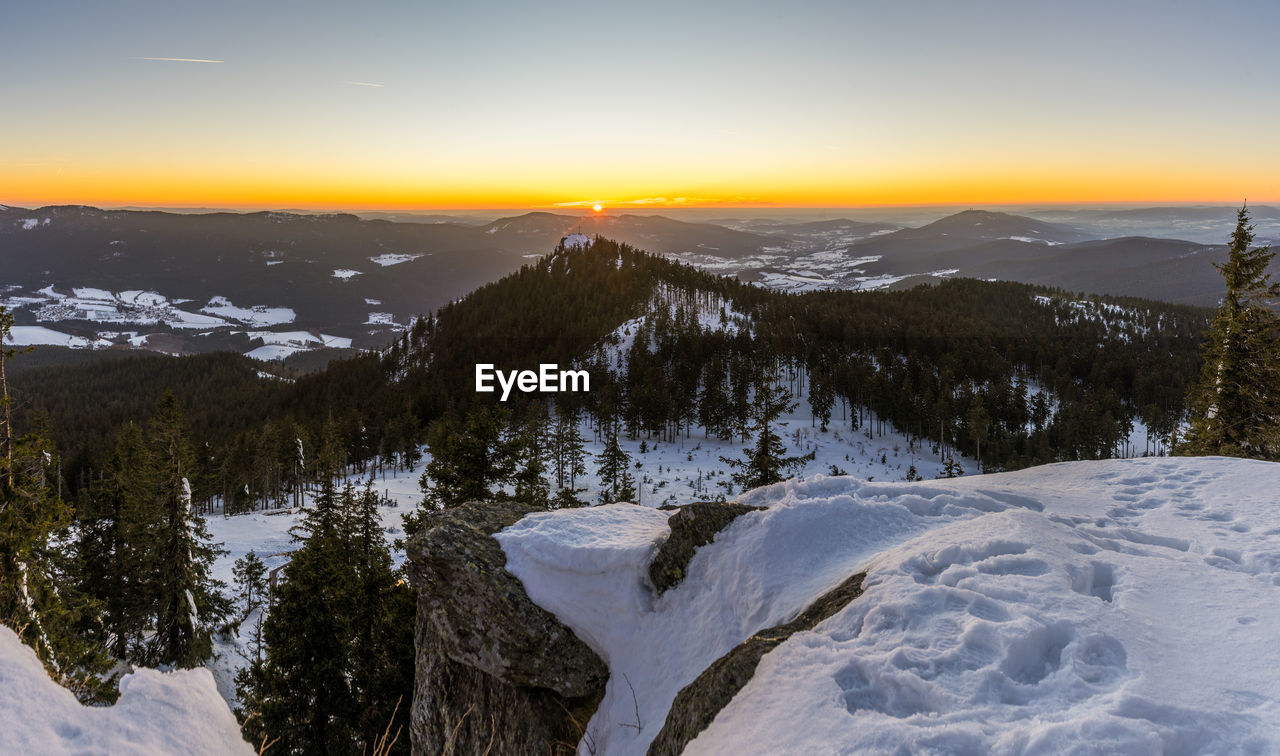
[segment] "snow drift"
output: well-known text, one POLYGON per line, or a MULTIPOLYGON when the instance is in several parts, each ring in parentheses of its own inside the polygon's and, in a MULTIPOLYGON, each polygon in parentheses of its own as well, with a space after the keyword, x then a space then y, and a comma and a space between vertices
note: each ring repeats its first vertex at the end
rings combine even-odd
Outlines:
POLYGON ((237 722, 216 689, 212 675, 206 668, 167 673, 142 668, 126 676, 120 683, 121 697, 113 707, 87 707, 80 704, 71 692, 53 683, 32 650, 24 645, 11 629, 0 625, 0 754, 147 754, 170 753, 199 754, 251 754, 255 752, 243 739, 237 722))
POLYGON ((677 693, 716 660, 755 633, 789 620, 817 597, 857 571, 867 571, 863 594, 810 631, 798 632, 762 659, 752 679, 689 745, 685 753, 988 752, 1057 753, 1095 749, 1141 753, 1266 752, 1280 744, 1280 648, 1274 630, 1280 620, 1280 464, 1203 457, 1067 463, 1004 474, 912 483, 874 483, 824 476, 755 490, 739 501, 768 508, 741 516, 694 556, 682 583, 658 597, 647 582, 646 565, 667 534, 666 512, 625 505, 532 514, 499 534, 511 572, 521 579, 532 599, 555 614, 607 662, 611 673, 606 696, 586 730, 592 748, 600 754, 642 754, 660 730, 677 693))

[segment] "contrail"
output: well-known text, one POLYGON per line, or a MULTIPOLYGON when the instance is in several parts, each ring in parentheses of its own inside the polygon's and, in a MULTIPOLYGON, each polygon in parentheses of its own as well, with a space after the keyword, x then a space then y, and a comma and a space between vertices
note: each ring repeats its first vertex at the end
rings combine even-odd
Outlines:
POLYGON ((134 57, 135 60, 170 62, 208 63, 225 63, 225 60, 202 59, 186 58, 164 57, 134 57))
POLYGON ((376 83, 356 81, 343 81, 342 83, 359 86, 380 88, 384 88, 385 85, 376 83))

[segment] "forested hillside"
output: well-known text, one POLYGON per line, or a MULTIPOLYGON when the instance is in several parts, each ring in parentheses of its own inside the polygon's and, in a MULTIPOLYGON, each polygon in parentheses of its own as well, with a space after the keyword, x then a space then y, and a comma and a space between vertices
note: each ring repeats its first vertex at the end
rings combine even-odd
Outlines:
POLYGON ((780 376, 791 396, 807 396, 817 422, 879 429, 885 421, 931 444, 981 458, 986 469, 1010 469, 1048 461, 1096 458, 1147 451, 1124 448, 1137 422, 1164 445, 1182 413, 1187 383, 1195 375, 1206 311, 1134 299, 1100 298, 1017 284, 958 279, 902 292, 783 294, 699 271, 615 242, 597 239, 593 244, 562 249, 429 315, 386 350, 332 363, 326 370, 288 382, 258 375, 246 360, 224 356, 175 359, 152 357, 25 371, 12 381, 19 427, 46 415, 65 460, 64 479, 72 490, 102 469, 114 428, 144 420, 165 386, 175 391, 199 448, 197 501, 237 499, 239 507, 284 500, 303 480, 314 480, 322 451, 348 471, 411 460, 431 425, 444 417, 460 428, 472 406, 496 406, 496 395, 474 393, 475 363, 492 363, 505 370, 534 369, 541 363, 582 366, 592 375, 589 393, 514 395, 502 408, 502 423, 525 422, 530 396, 552 402, 553 414, 584 413, 598 429, 616 428, 634 438, 697 434, 727 438, 746 433, 752 398, 761 384, 780 376))

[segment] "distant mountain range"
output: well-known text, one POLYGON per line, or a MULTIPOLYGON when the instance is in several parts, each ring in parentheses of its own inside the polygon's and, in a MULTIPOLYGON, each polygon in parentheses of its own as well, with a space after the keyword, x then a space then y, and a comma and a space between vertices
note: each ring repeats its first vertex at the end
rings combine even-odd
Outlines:
MULTIPOLYGON (((1222 281, 1211 263, 1223 260, 1235 210, 1226 207, 1099 210, 1035 210, 1036 217, 975 209, 955 213, 915 227, 869 219, 760 217, 694 223, 651 214, 565 214, 534 212, 491 220, 471 215, 385 214, 394 220, 331 214, 133 211, 57 205, 33 210, 0 206, 0 303, 15 311, 29 343, 142 347, 178 353, 230 349, 276 360, 302 351, 376 347, 419 315, 430 311, 547 253, 571 232, 604 237, 781 290, 902 288, 951 276, 1012 280, 1088 292, 1145 297, 1179 303, 1213 306, 1222 292, 1222 281), (1181 241, 1158 229, 1194 230, 1193 238, 1181 241), (1137 226, 1151 233, 1112 233, 1137 226)), ((1280 208, 1252 207, 1262 243, 1280 231, 1280 208)))

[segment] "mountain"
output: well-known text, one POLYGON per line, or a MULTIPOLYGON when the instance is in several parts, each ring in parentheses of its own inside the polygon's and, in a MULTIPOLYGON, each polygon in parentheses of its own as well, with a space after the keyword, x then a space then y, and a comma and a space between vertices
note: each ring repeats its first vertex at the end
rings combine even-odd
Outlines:
POLYGON ((771 239, 712 225, 685 223, 657 216, 577 216, 532 213, 479 225, 453 222, 398 222, 361 219, 351 214, 237 213, 177 213, 58 206, 29 210, 11 207, 0 211, 0 303, 15 311, 24 331, 27 342, 138 346, 178 353, 235 349, 272 360, 321 345, 366 348, 382 345, 416 316, 433 310, 551 250, 570 231, 627 238, 658 252, 703 251, 734 256, 756 253, 771 239))
POLYGON ((532 212, 524 215, 500 219, 484 226, 482 231, 492 236, 498 246, 522 252, 542 253, 554 247, 560 239, 571 233, 580 233, 592 237, 597 235, 640 247, 657 254, 705 252, 731 259, 758 253, 776 241, 757 234, 739 231, 708 223, 691 223, 654 215, 620 215, 602 214, 579 216, 554 214, 545 212, 532 212))
POLYGON ((1226 247, 1178 240, 1129 237, 1091 241, 1049 248, 1038 254, 1039 250, 1013 249, 991 247, 970 249, 964 264, 964 274, 1057 286, 1070 290, 1134 296, 1215 308, 1225 289, 1221 275, 1212 265, 1226 261, 1226 247))
MULTIPOLYGON (((1170 237, 1205 243, 1224 243, 1234 228, 1238 206, 1170 206, 1164 207, 1112 209, 1080 209, 1076 210, 1050 209, 1027 211, 1029 215, 1049 221, 1084 226, 1106 237, 1141 236, 1170 237)), ((1259 243, 1280 242, 1280 207, 1265 205, 1252 205, 1248 207, 1252 221, 1256 227, 1256 236, 1259 243)))
POLYGON ((851 247, 850 252, 857 255, 878 254, 883 256, 888 263, 905 264, 936 253, 963 249, 980 243, 1006 239, 1033 244, 1050 245, 1070 243, 1096 238, 1094 234, 1066 225, 1049 223, 1021 216, 978 210, 967 210, 941 219, 921 227, 905 229, 861 241, 851 247))

